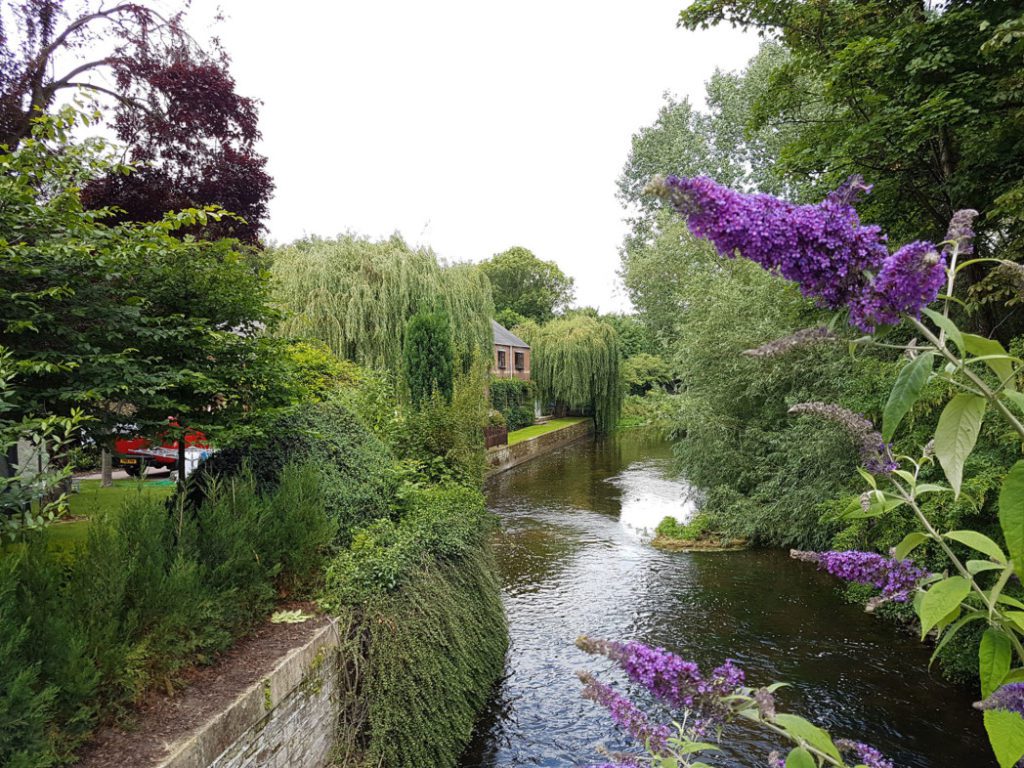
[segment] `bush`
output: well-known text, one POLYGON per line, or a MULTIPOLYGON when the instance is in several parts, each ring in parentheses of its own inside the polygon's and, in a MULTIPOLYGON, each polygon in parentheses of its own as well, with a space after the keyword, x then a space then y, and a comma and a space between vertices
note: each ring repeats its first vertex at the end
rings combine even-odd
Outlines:
POLYGON ((492 378, 489 387, 491 406, 503 414, 509 431, 520 429, 533 423, 534 417, 533 402, 536 392, 536 388, 532 381, 523 381, 518 379, 492 378))
POLYGON ((326 603, 337 609, 355 605, 362 615, 361 631, 368 649, 363 693, 368 710, 368 764, 399 768, 455 766, 472 733, 473 724, 501 670, 508 639, 498 583, 487 540, 496 524, 479 491, 452 485, 445 488, 411 489, 400 520, 377 520, 354 534, 352 547, 335 558, 328 569, 326 603))
POLYGON ((272 490, 282 482, 284 466, 289 462, 308 462, 315 466, 323 482, 325 510, 336 521, 339 541, 346 544, 352 530, 363 523, 392 513, 398 480, 398 474, 388 450, 337 397, 322 402, 301 404, 275 413, 261 425, 259 430, 215 453, 199 467, 188 492, 188 500, 194 507, 206 498, 211 481, 237 476, 247 466, 260 490, 272 490))
POLYGON ((698 514, 686 524, 679 523, 675 518, 667 516, 660 522, 656 529, 656 535, 668 538, 687 541, 695 541, 702 538, 712 531, 712 520, 704 514, 698 514))
POLYGON ((183 506, 170 516, 163 503, 138 494, 119 510, 92 518, 86 542, 66 564, 51 555, 44 534, 8 553, 0 564, 0 755, 1 765, 46 766, 65 761, 98 723, 115 717, 155 685, 171 687, 184 667, 210 661, 269 612, 280 593, 312 589, 322 566, 325 548, 334 538, 334 523, 323 514, 325 486, 315 466, 288 466, 277 489, 261 494, 253 478, 245 474, 217 485, 197 515, 187 514, 183 506))

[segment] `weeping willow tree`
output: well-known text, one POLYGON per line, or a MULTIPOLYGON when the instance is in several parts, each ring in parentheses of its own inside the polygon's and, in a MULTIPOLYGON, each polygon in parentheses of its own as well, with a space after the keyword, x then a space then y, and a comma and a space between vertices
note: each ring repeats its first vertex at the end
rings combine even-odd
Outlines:
POLYGON ((597 430, 602 433, 611 430, 618 421, 621 405, 619 374, 620 354, 617 333, 611 325, 586 316, 576 316, 570 318, 556 319, 537 330, 532 340, 532 372, 542 398, 549 401, 553 400, 574 410, 584 410, 593 414, 597 430))
POLYGON ((402 373, 405 336, 408 320, 419 311, 444 312, 450 321, 454 358, 466 373, 475 361, 490 361, 493 336, 489 321, 495 312, 489 281, 474 265, 443 266, 430 249, 412 249, 397 235, 379 242, 349 235, 332 239, 309 239, 276 249, 272 254, 277 296, 287 315, 279 328, 282 335, 322 340, 335 354, 371 368, 390 371, 397 377, 402 373))

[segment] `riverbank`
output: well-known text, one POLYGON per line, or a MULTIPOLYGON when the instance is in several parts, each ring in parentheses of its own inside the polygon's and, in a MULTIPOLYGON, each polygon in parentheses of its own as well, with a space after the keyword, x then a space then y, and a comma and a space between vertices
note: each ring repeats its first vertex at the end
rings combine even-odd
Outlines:
POLYGON ((506 471, 514 467, 593 435, 595 430, 593 421, 585 417, 571 417, 552 420, 544 424, 529 427, 509 433, 509 445, 493 447, 487 451, 487 478, 506 471))

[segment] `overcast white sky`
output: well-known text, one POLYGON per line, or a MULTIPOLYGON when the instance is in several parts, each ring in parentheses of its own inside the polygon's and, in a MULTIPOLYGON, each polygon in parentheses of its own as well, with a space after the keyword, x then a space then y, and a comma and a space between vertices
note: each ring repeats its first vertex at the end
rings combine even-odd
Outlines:
POLYGON ((525 246, 544 259, 556 261, 577 282, 577 303, 608 311, 629 307, 616 276, 624 213, 615 197, 615 181, 627 157, 633 132, 654 120, 665 90, 703 104, 703 86, 716 67, 737 70, 756 52, 757 37, 726 28, 692 33, 674 27, 684 0, 522 0, 513 4, 482 0, 364 0, 220 1, 227 20, 209 30, 201 21, 214 2, 195 0, 192 11, 199 39, 214 31, 232 56, 239 92, 262 99, 262 147, 277 185, 269 223, 270 239, 284 243, 308 233, 329 236, 348 231, 378 237, 398 231, 411 243, 430 245, 443 259, 479 261, 513 245, 525 246))

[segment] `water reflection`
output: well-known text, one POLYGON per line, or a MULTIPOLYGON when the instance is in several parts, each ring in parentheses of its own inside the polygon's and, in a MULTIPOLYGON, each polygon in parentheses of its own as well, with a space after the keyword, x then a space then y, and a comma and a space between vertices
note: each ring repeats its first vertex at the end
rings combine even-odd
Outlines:
MULTIPOLYGON (((727 656, 739 660, 756 684, 782 679, 795 683, 784 695, 785 704, 842 735, 876 743, 903 767, 991 766, 980 720, 970 708, 970 694, 927 675, 928 648, 858 609, 838 602, 831 579, 776 552, 663 554, 647 545, 637 530, 653 528, 667 513, 685 517, 693 511, 683 483, 671 475, 668 446, 635 434, 591 444, 576 445, 496 477, 488 489, 491 508, 501 516, 504 530, 499 546, 512 641, 503 682, 463 761, 463 768, 526 766, 582 766, 598 761, 597 745, 627 749, 598 707, 581 700, 574 671, 586 667, 623 682, 608 665, 577 652, 572 641, 580 634, 639 640, 669 647, 704 664, 717 665, 727 656)), ((723 766, 762 766, 773 744, 757 732, 739 730, 727 751, 712 763, 723 766)))

